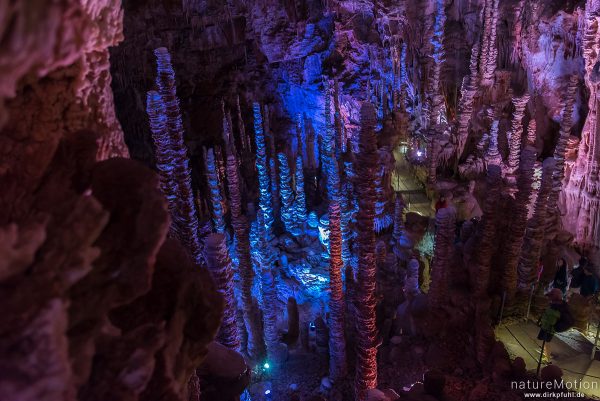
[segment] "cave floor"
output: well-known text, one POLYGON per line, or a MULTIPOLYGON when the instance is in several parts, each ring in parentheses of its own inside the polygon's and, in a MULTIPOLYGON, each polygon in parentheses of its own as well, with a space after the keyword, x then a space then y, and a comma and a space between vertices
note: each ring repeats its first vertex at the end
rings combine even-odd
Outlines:
MULTIPOLYGON (((551 364, 556 365, 563 370, 565 381, 582 381, 582 390, 586 395, 595 399, 600 399, 600 388, 583 389, 585 383, 600 383, 600 360, 590 360, 593 343, 575 328, 563 333, 557 333, 549 344, 550 358, 542 363, 542 367, 551 364)), ((503 342, 512 358, 519 357, 523 358, 529 371, 536 371, 542 343, 537 337, 540 328, 531 321, 520 321, 501 325, 496 330, 496 337, 503 342)), ((596 357, 600 356, 598 352, 596 357)))

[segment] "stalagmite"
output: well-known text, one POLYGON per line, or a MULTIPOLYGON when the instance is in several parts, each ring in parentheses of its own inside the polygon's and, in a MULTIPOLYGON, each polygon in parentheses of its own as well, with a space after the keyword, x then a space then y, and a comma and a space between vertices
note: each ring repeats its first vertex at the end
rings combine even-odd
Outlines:
POLYGON ((535 205, 533 214, 527 225, 521 253, 518 265, 518 289, 521 291, 528 291, 535 280, 537 273, 539 261, 545 234, 545 226, 547 215, 547 201, 552 188, 552 176, 555 169, 555 162, 553 158, 547 158, 543 164, 543 168, 542 177, 535 205))
POLYGON ((511 131, 509 143, 509 154, 504 175, 509 177, 516 185, 516 174, 519 163, 519 157, 521 148, 523 128, 522 121, 526 104, 529 100, 530 95, 526 94, 522 96, 513 98, 513 102, 515 109, 511 124, 511 131))
POLYGON ((473 110, 474 99, 478 88, 479 79, 478 68, 480 45, 476 42, 473 46, 471 53, 470 64, 469 68, 470 72, 463 80, 461 88, 461 97, 458 109, 459 114, 455 149, 456 165, 459 162, 469 135, 469 128, 473 110))
POLYGON ((486 150, 485 160, 488 165, 502 165, 502 158, 499 152, 498 147, 498 139, 499 121, 496 119, 493 120, 490 132, 490 139, 487 151, 486 150))
POLYGON ((581 139, 576 161, 572 169, 565 188, 565 194, 566 214, 563 219, 563 223, 570 231, 575 233, 575 242, 584 248, 598 253, 600 238, 600 191, 598 187, 600 168, 600 135, 598 127, 599 97, 597 72, 596 67, 600 58, 600 3, 594 0, 587 0, 584 17, 584 31, 582 37, 582 47, 585 71, 585 84, 589 91, 588 107, 589 111, 581 135, 581 139))
POLYGON ((331 290, 329 306, 330 314, 329 320, 330 324, 330 339, 329 343, 330 357, 330 375, 333 380, 344 378, 346 371, 346 344, 344 331, 345 327, 345 305, 343 292, 342 275, 342 270, 343 266, 342 253, 341 211, 339 189, 339 181, 336 161, 332 159, 332 167, 330 171, 329 188, 330 197, 329 202, 329 242, 330 254, 329 265, 330 287, 331 290))
POLYGON ((535 147, 537 136, 536 126, 536 122, 534 118, 532 118, 529 122, 527 132, 527 144, 535 147))
POLYGON ((294 197, 291 185, 291 176, 287 158, 285 154, 279 152, 278 156, 280 178, 279 176, 281 203, 281 219, 284 224, 286 231, 292 233, 297 222, 294 219, 294 214, 293 205, 294 197))
POLYGON ((561 215, 558 209, 558 204, 559 196, 562 190, 563 181, 565 174, 565 153, 571 130, 573 123, 572 118, 578 81, 578 75, 571 75, 567 89, 564 108, 561 121, 558 141, 554 149, 555 170, 552 177, 552 191, 549 193, 547 206, 548 210, 547 217, 547 228, 552 230, 557 228, 556 226, 559 222, 557 217, 561 215))
POLYGON ((519 175, 517 181, 517 186, 518 190, 511 208, 511 218, 510 231, 511 235, 506 237, 503 253, 505 257, 504 270, 502 274, 502 287, 506 294, 507 299, 511 300, 514 295, 517 288, 517 267, 527 223, 527 207, 529 203, 532 191, 533 171, 536 154, 535 149, 530 146, 523 149, 520 162, 519 175))
POLYGON ((173 156, 171 173, 177 185, 177 194, 175 212, 172 216, 174 222, 172 226, 177 236, 190 252, 196 263, 200 265, 204 265, 202 253, 201 243, 198 237, 198 221, 195 208, 195 203, 191 185, 191 173, 187 156, 187 149, 184 143, 183 134, 183 127, 179 105, 179 101, 176 94, 175 75, 171 62, 171 58, 166 48, 159 48, 154 51, 157 61, 157 68, 158 74, 156 80, 158 91, 164 104, 166 113, 166 134, 169 136, 160 142, 170 147, 173 156))
POLYGON ((356 299, 354 303, 356 314, 357 343, 356 354, 357 359, 355 387, 356 399, 360 401, 366 401, 366 391, 377 386, 377 332, 375 311, 376 303, 375 292, 376 280, 374 219, 376 195, 374 185, 377 169, 377 142, 374 131, 376 122, 375 110, 372 104, 363 103, 361 110, 361 128, 359 138, 359 147, 360 151, 357 156, 356 171, 358 177, 357 186, 359 199, 358 224, 358 253, 359 257, 356 284, 356 299))
POLYGON ((155 145, 155 149, 156 167, 159 173, 160 189, 167 201, 169 210, 172 215, 176 212, 177 200, 177 183, 175 182, 173 174, 171 174, 173 163, 175 158, 174 151, 171 146, 166 128, 166 112, 163 101, 158 92, 154 91, 149 91, 147 95, 147 109, 153 141, 155 145))
POLYGON ((396 192, 395 197, 394 223, 392 237, 395 243, 398 244, 402 237, 404 230, 404 226, 403 215, 405 206, 403 198, 401 192, 396 192))
POLYGON ((279 337, 277 327, 277 298, 274 275, 271 264, 269 262, 269 248, 266 239, 266 225, 261 211, 259 210, 257 224, 257 246, 254 250, 260 276, 262 296, 263 327, 267 356, 271 361, 279 360, 278 356, 279 344, 279 337))
POLYGON ((486 298, 490 282, 490 275, 491 265, 496 243, 497 224, 499 217, 497 205, 499 200, 501 186, 502 182, 500 165, 492 164, 487 166, 486 193, 485 202, 483 206, 483 219, 479 227, 479 231, 481 235, 475 257, 475 262, 471 276, 471 286, 477 298, 486 298))
POLYGON ((240 341, 237 328, 236 317, 236 311, 237 307, 234 293, 233 280, 233 273, 230 259, 227 248, 225 236, 220 233, 208 235, 205 241, 205 254, 207 266, 215 282, 217 289, 222 295, 225 302, 223 316, 217 339, 221 344, 231 349, 240 350, 240 341))
POLYGON ((304 189, 304 172, 303 167, 302 156, 298 155, 296 158, 295 179, 295 193, 296 195, 294 201, 294 217, 299 228, 301 232, 303 232, 307 217, 306 201, 304 189))
POLYGON ((445 0, 436 0, 436 13, 434 25, 434 32, 432 40, 433 50, 433 72, 431 82, 430 94, 432 103, 430 107, 431 111, 431 117, 433 120, 430 124, 431 127, 435 128, 437 132, 443 131, 443 127, 447 122, 446 107, 440 80, 441 70, 444 60, 444 28, 446 20, 445 9, 445 0))
POLYGON ((436 227, 434 255, 431 270, 431 285, 429 293, 429 299, 432 305, 439 307, 443 306, 446 302, 448 291, 449 281, 451 281, 450 269, 454 254, 454 244, 455 232, 456 210, 452 207, 447 207, 439 210, 436 214, 436 227))
POLYGON ((248 336, 248 342, 247 346, 248 352, 251 358, 256 359, 263 355, 264 349, 263 335, 259 323, 257 320, 252 292, 254 273, 251 260, 250 243, 250 227, 246 216, 242 210, 242 198, 240 190, 240 178, 237 160, 233 152, 228 151, 227 162, 227 180, 230 200, 231 220, 235 235, 235 251, 238 262, 238 271, 240 276, 241 298, 241 303, 244 313, 244 319, 248 336))
POLYGON ((258 173, 260 197, 259 206, 263 214, 265 229, 265 233, 267 241, 273 238, 273 226, 274 218, 272 206, 271 191, 271 185, 268 166, 265 139, 260 105, 257 103, 253 103, 254 122, 254 126, 256 149, 256 165, 258 173))
POLYGON ((497 28, 499 12, 499 0, 485 0, 484 11, 484 26, 482 52, 482 57, 480 65, 481 75, 481 83, 485 86, 490 86, 493 84, 497 61, 498 52, 497 45, 497 28))
POLYGON ((213 149, 210 149, 205 152, 206 168, 206 175, 210 193, 210 197, 212 208, 212 219, 215 232, 223 234, 225 231, 225 222, 223 216, 222 196, 221 194, 214 153, 213 149))

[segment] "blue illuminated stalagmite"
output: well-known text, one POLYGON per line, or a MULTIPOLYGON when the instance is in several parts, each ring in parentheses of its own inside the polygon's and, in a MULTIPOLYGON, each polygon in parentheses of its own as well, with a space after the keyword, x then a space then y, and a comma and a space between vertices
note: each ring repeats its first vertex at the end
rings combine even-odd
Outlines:
POLYGON ((304 189, 304 175, 302 157, 300 154, 296 158, 295 185, 296 195, 294 203, 294 216, 299 227, 303 230, 306 223, 307 217, 306 201, 304 189))
POLYGON ((162 148, 157 153, 167 152, 171 154, 170 162, 173 168, 168 172, 172 176, 172 180, 177 186, 177 197, 172 200, 176 203, 171 207, 173 223, 172 228, 176 235, 188 249, 197 264, 204 264, 203 260, 201 243, 198 237, 198 223, 191 183, 191 173, 187 156, 187 150, 183 138, 183 128, 178 99, 176 95, 175 76, 171 63, 170 55, 166 48, 159 48, 154 51, 157 61, 157 69, 158 73, 156 82, 160 96, 164 104, 166 115, 166 130, 161 137, 159 132, 153 133, 159 138, 154 140, 156 148, 162 148))
POLYGON ((223 216, 222 196, 220 190, 218 175, 216 168, 214 152, 213 149, 209 149, 206 153, 206 174, 210 192, 210 196, 212 207, 212 217, 214 229, 217 233, 225 233, 225 222, 223 216))
POLYGON ((177 202, 177 184, 172 173, 174 161, 174 152, 170 147, 166 125, 166 112, 164 103, 158 92, 154 91, 149 91, 147 95, 147 109, 153 141, 155 145, 155 151, 156 167, 159 173, 160 190, 167 200, 170 213, 174 214, 177 202))
POLYGON ((264 339, 267 350, 267 356, 269 360, 275 360, 279 343, 279 337, 277 329, 277 297, 274 276, 270 261, 268 245, 265 240, 266 234, 266 226, 262 211, 258 211, 258 219, 256 241, 256 246, 252 249, 260 276, 260 286, 262 294, 264 339))
POLYGON ((227 181, 230 200, 229 204, 231 209, 231 221, 235 235, 235 253, 240 280, 241 304, 243 310, 246 329, 248 336, 247 350, 250 357, 254 359, 261 357, 264 351, 264 343, 256 306, 252 293, 254 274, 251 257, 250 244, 250 229, 248 220, 242 209, 242 197, 240 189, 240 176, 237 159, 235 155, 231 133, 231 127, 226 119, 224 123, 225 136, 228 143, 227 150, 227 181))
POLYGON ((293 204, 294 196, 292 191, 290 169, 286 155, 282 153, 278 153, 279 168, 280 178, 279 176, 280 185, 281 207, 281 219, 284 224, 286 231, 291 233, 295 226, 293 204))
POLYGON ((264 133, 262 115, 259 103, 254 103, 253 107, 256 150, 256 165, 258 174, 260 197, 259 202, 259 206, 263 214, 265 233, 267 240, 273 239, 273 234, 272 230, 274 218, 273 214, 271 194, 271 186, 268 168, 265 138, 264 133))

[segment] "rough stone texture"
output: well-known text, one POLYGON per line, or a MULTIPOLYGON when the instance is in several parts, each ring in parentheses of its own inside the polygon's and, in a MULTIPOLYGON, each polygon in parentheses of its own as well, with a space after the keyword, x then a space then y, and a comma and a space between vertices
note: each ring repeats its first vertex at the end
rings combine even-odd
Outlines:
POLYGON ((119 1, 92 1, 34 2, 17 1, 0 3, 0 152, 0 206, 0 235, 3 239, 0 254, 0 295, 6 308, 0 319, 0 394, 9 400, 156 400, 156 393, 169 400, 188 400, 188 381, 213 338, 220 319, 221 301, 206 272, 196 272, 186 252, 179 244, 166 238, 170 222, 165 200, 159 190, 158 175, 136 161, 110 157, 128 155, 113 106, 108 48, 122 40, 122 12, 119 1))

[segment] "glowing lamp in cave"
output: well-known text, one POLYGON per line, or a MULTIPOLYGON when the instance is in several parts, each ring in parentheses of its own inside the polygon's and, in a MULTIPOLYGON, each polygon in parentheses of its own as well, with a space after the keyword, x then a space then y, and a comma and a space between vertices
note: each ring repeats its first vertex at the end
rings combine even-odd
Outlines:
POLYGON ((271 390, 266 390, 265 393, 265 395, 270 395, 271 394, 271 390))
POLYGON ((267 361, 263 366, 265 370, 268 370, 270 367, 270 365, 267 361))
POLYGON ((417 157, 421 157, 423 154, 424 153, 420 150, 416 150, 418 151, 416 153, 417 157))

